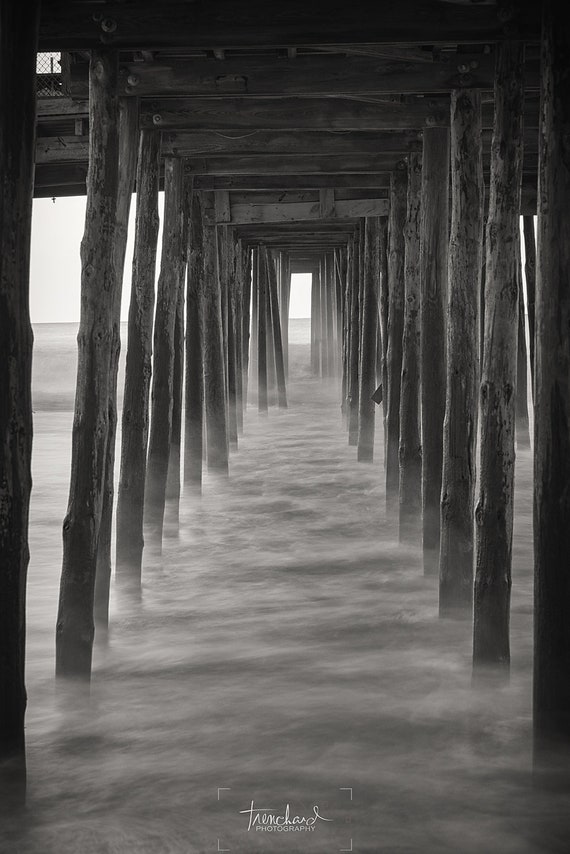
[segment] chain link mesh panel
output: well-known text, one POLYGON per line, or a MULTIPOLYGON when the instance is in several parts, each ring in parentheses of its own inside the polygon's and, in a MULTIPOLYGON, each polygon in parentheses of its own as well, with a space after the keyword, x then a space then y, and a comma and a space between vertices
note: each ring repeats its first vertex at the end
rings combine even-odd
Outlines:
POLYGON ((50 52, 37 54, 36 70, 37 78, 37 93, 39 97, 62 97, 64 94, 62 86, 62 78, 60 61, 61 53, 50 52))

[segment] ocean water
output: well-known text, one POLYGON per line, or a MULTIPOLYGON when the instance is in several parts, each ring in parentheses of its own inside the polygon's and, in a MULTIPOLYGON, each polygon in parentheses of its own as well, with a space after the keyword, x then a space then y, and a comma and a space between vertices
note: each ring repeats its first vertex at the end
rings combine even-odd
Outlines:
POLYGON ((522 450, 517 463, 512 616, 512 674, 508 685, 471 684, 471 627, 469 621, 438 619, 436 581, 422 577, 419 550, 400 546, 385 513, 381 422, 378 418, 375 463, 358 465, 342 424, 337 384, 314 380, 309 374, 308 320, 291 322, 289 409, 260 418, 250 406, 227 482, 206 477, 202 499, 183 495, 179 530, 168 529, 162 560, 145 561, 142 601, 136 603, 112 594, 110 631, 96 638, 93 679, 89 698, 54 683, 54 633, 61 562, 61 522, 65 513, 69 475, 76 328, 65 326, 37 327, 34 369, 34 444, 28 599, 27 736, 29 795, 25 812, 6 820, 0 834, 0 851, 12 854, 193 854, 197 852, 404 852, 411 854, 527 854, 568 851, 569 811, 564 796, 531 787, 532 512, 530 451, 522 450), (285 830, 248 829, 251 804, 266 814, 298 816, 301 824, 285 830))

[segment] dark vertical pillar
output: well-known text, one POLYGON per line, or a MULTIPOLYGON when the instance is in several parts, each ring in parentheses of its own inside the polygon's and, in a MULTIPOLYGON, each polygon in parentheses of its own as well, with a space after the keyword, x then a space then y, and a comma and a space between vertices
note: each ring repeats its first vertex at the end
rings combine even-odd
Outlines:
POLYGON ((160 276, 158 282, 154 330, 153 364, 150 431, 145 489, 144 523, 149 536, 159 551, 162 546, 162 538, 172 423, 174 383, 174 346, 176 313, 181 275, 184 209, 183 198, 183 165, 181 159, 168 157, 165 161, 165 183, 164 220, 160 276))
POLYGON ((523 216, 523 226, 525 253, 525 274, 527 297, 527 304, 529 331, 529 346, 531 371, 534 376, 534 354, 535 332, 535 291, 536 269, 536 247, 534 229, 534 216, 523 216))
POLYGON ((445 409, 446 370, 445 365, 445 309, 447 297, 447 277, 449 218, 448 206, 449 186, 449 129, 432 127, 424 129, 423 137, 421 219, 420 274, 421 291, 420 314, 421 366, 420 371, 422 427, 422 499, 423 521, 423 562, 425 574, 437 574, 439 566, 440 534, 440 508, 443 454, 443 424, 445 409))
POLYGON ((330 368, 328 358, 327 312, 327 285, 325 261, 324 253, 320 258, 319 267, 320 299, 320 331, 321 377, 328 377, 330 374, 330 368))
POLYGON ((227 321, 227 387, 228 409, 228 436, 230 447, 237 450, 238 442, 237 389, 236 320, 237 311, 236 306, 237 297, 235 245, 233 235, 230 229, 226 229, 224 239, 224 255, 226 259, 227 321))
POLYGON ((336 376, 336 340, 334 324, 335 308, 335 297, 336 287, 334 269, 334 256, 328 251, 324 256, 324 270, 326 305, 326 330, 328 376, 336 376))
POLYGON ((265 247, 259 246, 257 253, 257 265, 258 327, 257 334, 258 356, 258 410, 260 414, 266 414, 268 410, 268 387, 267 364, 267 273, 264 259, 265 247))
POLYGON ((252 289, 252 253, 249 247, 242 249, 243 255, 244 282, 243 301, 243 324, 242 347, 243 393, 243 405, 244 411, 247 407, 249 365, 250 339, 252 331, 252 313, 251 309, 252 289))
POLYGON ((359 423, 357 453, 358 461, 367 462, 373 461, 375 420, 375 404, 372 399, 375 389, 377 310, 378 259, 377 254, 379 221, 378 217, 366 217, 364 221, 364 265, 363 276, 364 280, 362 314, 361 370, 359 390, 359 423))
POLYGON ((186 299, 186 351, 184 461, 184 488, 194 492, 200 493, 202 481, 203 429, 204 417, 203 356, 204 349, 201 334, 201 310, 203 301, 204 279, 203 230, 201 198, 199 191, 192 194, 189 230, 188 265, 186 299))
POLYGON ((234 313, 235 335, 235 374, 236 396, 236 410, 237 432, 239 436, 243 433, 243 332, 244 326, 243 315, 244 285, 244 254, 240 240, 234 238, 233 250, 235 271, 234 288, 234 313))
POLYGON ((28 516, 31 485, 32 414, 31 391, 32 335, 29 313, 29 267, 35 147, 36 63, 40 3, 34 1, 26 4, 4 2, 0 8, 0 102, 2 106, 2 128, 0 140, 0 343, 0 481, 2 485, 2 499, 0 503, 0 798, 5 810, 23 802, 25 795, 25 760, 24 719, 26 706, 25 673, 25 603, 28 560, 28 516))
POLYGON ((316 376, 320 375, 320 285, 317 272, 313 269, 311 283, 311 371, 316 376))
POLYGON ((143 515, 149 421, 150 385, 152 369, 152 335, 155 294, 155 271, 159 223, 158 210, 160 134, 152 130, 142 130, 140 136, 137 172, 137 204, 131 290, 128 324, 128 336, 122 418, 122 438, 120 472, 117 507, 116 582, 135 590, 140 590, 143 543, 143 515))
POLYGON ((207 437, 206 448, 208 471, 227 476, 228 469, 227 396, 226 392, 224 346, 221 289, 217 266, 216 234, 214 196, 212 192, 206 190, 202 195, 203 229, 203 272, 202 337, 204 368, 204 397, 206 432, 207 437))
POLYGON ((360 294, 359 289, 360 275, 359 230, 361 226, 357 226, 354 237, 352 255, 350 320, 351 332, 350 355, 350 367, 348 391, 349 404, 348 409, 348 444, 356 447, 358 440, 359 404, 359 387, 360 365, 359 366, 361 333, 360 326, 360 294))
POLYGON ((405 233, 405 263, 404 267, 405 289, 400 406, 399 475, 399 541, 420 545, 421 540, 421 475, 422 469, 419 398, 420 342, 420 223, 422 170, 420 153, 411 153, 408 159, 407 214, 405 233))
POLYGON ((111 571, 111 545, 114 491, 115 446, 117 418, 117 383, 120 348, 120 321, 122 286, 127 240, 129 215, 137 165, 138 141, 138 104, 136 99, 120 98, 119 103, 119 183, 116 222, 115 249, 115 269, 117 277, 117 285, 113 310, 112 347, 109 368, 109 428, 106 457, 102 512, 97 549, 97 563, 94 598, 94 618, 97 627, 104 628, 108 626, 111 571))
POLYGON ((442 485, 439 604, 440 614, 462 613, 471 617, 473 582, 474 495, 476 470, 475 459, 480 356, 479 351, 479 313, 483 244, 483 216, 484 194, 482 151, 481 96, 477 90, 454 90, 451 97, 451 138, 452 208, 449 250, 449 280, 447 310, 447 378, 442 485))
POLYGON ((404 311, 404 294, 405 290, 404 273, 405 248, 404 233, 407 211, 407 169, 403 169, 391 175, 390 200, 388 266, 389 296, 386 357, 387 363, 387 382, 386 448, 386 507, 389 514, 397 514, 399 499, 399 446, 400 424, 400 400, 404 311))
POLYGON ((72 444, 71 480, 67 513, 63 525, 63 561, 56 631, 56 675, 90 679, 94 630, 93 611, 98 539, 101 520, 109 427, 110 365, 113 342, 113 325, 118 283, 115 251, 116 219, 119 179, 119 150, 117 89, 118 55, 116 51, 103 48, 92 52, 89 73, 89 105, 90 115, 89 166, 85 231, 81 246, 81 311, 78 338, 78 366, 72 444))
MULTIPOLYGON (((382 400, 384 439, 386 435, 388 373, 387 368, 387 342, 389 290, 388 265, 388 218, 380 231, 379 252, 379 334, 381 341, 382 362, 381 366, 382 400)), ((386 441, 384 441, 384 464, 386 464, 386 441)))
POLYGON ((544 5, 541 75, 541 110, 539 144, 538 239, 536 293, 534 480, 535 581, 534 616, 534 739, 535 762, 558 760, 568 780, 570 733, 570 575, 568 571, 570 548, 570 338, 570 242, 570 168, 568 156, 568 137, 570 122, 568 92, 568 58, 570 54, 570 38, 563 4, 548 0, 544 5))
MULTIPOLYGON (((255 247, 251 252, 252 276, 252 298, 251 325, 250 348, 250 385, 255 388, 255 394, 258 398, 258 385, 259 373, 258 358, 259 346, 258 341, 259 319, 259 247, 255 247)), ((252 398, 255 402, 256 397, 252 398)))
POLYGON ((510 662, 509 625, 512 543, 514 470, 515 455, 514 436, 518 314, 517 258, 522 167, 524 84, 524 45, 516 41, 498 44, 495 83, 495 114, 491 156, 490 193, 487 239, 484 351, 480 390, 480 422, 479 491, 476 509, 473 666, 492 665, 508 669, 510 662))
POLYGON ((264 258, 266 269, 268 289, 269 314, 273 331, 277 391, 279 408, 287 408, 287 400, 285 374, 279 307, 277 291, 277 275, 274 255, 264 247, 264 258))
POLYGON ((517 368, 516 377, 516 416, 515 420, 516 440, 518 448, 530 447, 530 428, 528 406, 528 397, 527 382, 528 378, 526 332, 525 327, 525 311, 523 285, 522 262, 520 248, 520 234, 517 232, 516 274, 519 297, 518 302, 517 368))

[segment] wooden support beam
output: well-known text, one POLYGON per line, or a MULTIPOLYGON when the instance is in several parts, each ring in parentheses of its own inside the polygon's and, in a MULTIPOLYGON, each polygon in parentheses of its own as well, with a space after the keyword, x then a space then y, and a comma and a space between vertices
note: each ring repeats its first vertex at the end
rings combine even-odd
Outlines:
POLYGON ((399 466, 400 400, 405 287, 404 272, 405 251, 404 234, 407 211, 407 168, 392 175, 389 224, 388 275, 389 306, 388 311, 387 338, 387 397, 386 432, 385 440, 386 448, 386 506, 390 515, 397 514, 399 490, 399 466))
POLYGON ((568 157, 569 122, 567 89, 570 40, 564 17, 565 7, 551 0, 543 4, 542 81, 542 115, 540 135, 540 156, 537 273, 536 282, 535 405, 534 533, 535 541, 534 666, 534 766, 561 769, 567 787, 570 734, 570 639, 569 635, 570 591, 568 568, 570 549, 570 511, 568 491, 570 480, 570 340, 568 334, 570 315, 570 246, 568 240, 570 228, 570 177, 568 157))
POLYGON ((108 411, 108 429, 102 511, 97 548, 97 563, 94 598, 94 617, 97 628, 106 629, 108 625, 110 586, 112 566, 111 549, 114 491, 115 448, 117 417, 117 384, 120 348, 120 325, 122 286, 128 231, 129 216, 137 166, 138 140, 137 104, 129 99, 121 98, 119 102, 119 181, 115 228, 114 261, 116 278, 115 303, 113 308, 111 354, 108 369, 109 388, 108 411))
POLYGON ((400 405, 399 472, 399 541, 419 546, 421 539, 421 485, 422 467, 419 400, 420 344, 420 227, 422 168, 421 154, 414 153, 410 157, 408 167, 407 210, 405 230, 404 283, 404 306, 400 405))
POLYGON ((451 103, 451 169, 452 181, 451 226, 448 259, 446 408, 444 420, 439 577, 439 615, 457 614, 471 617, 473 590, 473 522, 476 467, 477 403, 478 399, 480 354, 479 349, 479 312, 482 273, 484 196, 481 136, 481 94, 473 90, 453 92, 451 103))
POLYGON ((425 574, 437 574, 439 565, 440 535, 440 508, 443 455, 443 427, 446 379, 445 360, 445 310, 447 295, 449 169, 450 165, 449 131, 432 127, 425 132, 422 162, 422 187, 421 210, 420 281, 421 287, 420 316, 421 366, 420 370, 422 427, 422 499, 423 521, 423 566, 425 574))
POLYGON ((0 504, 0 800, 7 811, 25 805, 26 774, 24 720, 26 707, 25 672, 25 636, 26 580, 29 557, 28 540, 28 518, 31 487, 32 413, 31 391, 32 335, 29 312, 29 275, 35 140, 36 62, 40 3, 35 0, 29 4, 5 3, 0 8, 0 102, 2 106, 2 136, 0 148, 0 292, 0 474, 2 497, 0 504))
POLYGON ((273 341, 275 356, 275 364, 278 404, 279 408, 287 408, 287 399, 285 374, 283 348, 279 304, 277 290, 277 274, 274 253, 264 248, 264 262, 266 267, 268 290, 269 312, 273 334, 273 341))
POLYGON ((161 553, 168 468, 170 452, 174 386, 174 342, 178 295, 182 277, 184 201, 182 163, 179 159, 167 158, 165 166, 165 187, 164 220, 160 274, 158 282, 154 330, 153 364, 150 431, 145 488, 144 524, 155 550, 161 553))
POLYGON ((534 380, 534 368, 535 360, 534 356, 535 348, 535 293, 536 271, 536 247, 534 225, 534 217, 526 214, 523 218, 524 246, 525 250, 525 267, 524 272, 526 285, 527 303, 527 307, 529 330, 529 339, 530 361, 532 377, 534 380))
POLYGON ((56 631, 56 675, 90 680, 94 632, 93 611, 98 539, 102 513, 109 426, 110 367, 118 279, 115 264, 115 239, 119 176, 118 104, 115 93, 119 59, 115 51, 104 48, 92 52, 90 70, 90 153, 85 230, 81 248, 81 313, 78 337, 78 367, 72 442, 71 476, 68 509, 63 524, 63 561, 56 631))
POLYGON ((233 176, 256 174, 261 176, 265 173, 270 175, 280 172, 284 175, 291 174, 299 175, 306 174, 325 174, 376 173, 389 172, 397 168, 403 158, 397 154, 355 154, 339 155, 243 155, 212 157, 187 160, 188 169, 195 175, 205 174, 222 176, 226 175, 233 176))
POLYGON ((334 271, 334 257, 332 252, 326 252, 323 257, 323 270, 326 301, 326 330, 328 376, 336 376, 336 341, 334 325, 334 296, 335 292, 334 271))
POLYGON ((516 262, 516 274, 519 297, 518 302, 517 366, 516 371, 515 436, 518 449, 530 448, 530 426, 528 406, 528 394, 527 383, 528 379, 525 311, 520 235, 518 232, 517 237, 516 262))
POLYGON ((311 272, 311 366, 311 371, 314 376, 320 376, 320 289, 317 268, 311 272))
POLYGON ((224 361, 224 348, 222 304, 216 244, 215 207, 214 193, 202 192, 204 278, 201 338, 204 351, 204 393, 207 445, 207 465, 210 472, 227 476, 228 472, 228 448, 227 403, 224 361))
POLYGON ((164 130, 227 131, 278 130, 370 130, 413 129, 448 123, 449 97, 440 95, 429 99, 410 96, 410 102, 404 106, 398 103, 373 103, 340 98, 259 98, 255 97, 211 98, 169 98, 148 100, 141 103, 141 126, 164 130))
POLYGON ((128 337, 122 417, 122 444, 117 507, 116 561, 116 584, 135 592, 140 591, 143 548, 143 516, 149 422, 150 384, 152 369, 152 335, 155 294, 155 271, 158 233, 159 137, 156 131, 142 131, 140 137, 137 171, 137 202, 131 292, 128 322, 128 337))
POLYGON ((256 256, 257 268, 257 357, 258 379, 257 385, 258 401, 258 412, 263 415, 268 413, 268 379, 267 356, 267 271, 265 263, 266 246, 260 246, 256 256))
POLYGON ((203 356, 204 349, 201 337, 201 312, 204 284, 203 231, 201 200, 199 192, 193 192, 190 216, 186 302, 186 352, 185 397, 184 466, 184 489, 200 494, 202 482, 203 429, 204 417, 203 356))
POLYGON ((231 449, 237 449, 238 443, 238 419, 237 386, 236 321, 236 307, 237 295, 235 246, 233 231, 228 228, 223 228, 224 235, 223 239, 226 270, 227 307, 226 311, 227 317, 227 384, 228 406, 228 436, 231 449))
POLYGON ((231 220, 230 199, 229 192, 225 190, 220 190, 214 192, 215 200, 215 208, 216 222, 220 224, 225 223, 229 223, 231 220))
MULTIPOLYGON (((376 387, 376 343, 378 316, 377 303, 378 271, 378 254, 380 219, 375 217, 366 217, 363 224, 364 232, 363 279, 361 321, 362 336, 360 361, 358 427, 357 460, 361 462, 372 462, 374 451, 375 414, 375 404, 372 398, 376 387)), ((381 227, 386 228, 387 224, 385 219, 381 227)))
MULTIPOLYGON (((493 89, 494 56, 490 53, 461 53, 442 52, 437 55, 424 51, 422 61, 411 55, 406 61, 390 57, 359 55, 351 51, 350 55, 326 54, 296 57, 294 63, 263 55, 226 58, 223 69, 214 59, 184 59, 165 57, 149 64, 133 62, 123 64, 120 84, 122 94, 139 97, 184 96, 332 96, 339 95, 444 93, 465 85, 483 89, 493 89)), ((72 63, 70 71, 70 94, 75 98, 85 98, 87 94, 87 71, 85 63, 72 63)), ((532 87, 538 89, 538 71, 533 65, 527 76, 532 87)))
MULTIPOLYGON (((250 223, 270 223, 312 221, 324 218, 324 212, 322 203, 300 202, 291 204, 283 204, 255 205, 249 204, 232 206, 231 217, 232 224, 239 225, 250 223)), ((341 201, 334 203, 333 208, 334 213, 328 216, 337 220, 348 219, 354 219, 367 216, 388 216, 388 199, 376 198, 341 201)))
MULTIPOLYGON (((420 3, 415 0, 404 0, 395 6, 367 7, 365 15, 354 13, 354 8, 339 0, 317 0, 310 4, 297 0, 292 0, 279 11, 264 0, 254 0, 236 10, 233 0, 218 0, 215 5, 204 5, 171 0, 162 4, 159 16, 154 1, 142 0, 134 6, 129 3, 114 6, 110 12, 101 16, 101 4, 96 0, 70 5, 62 0, 44 0, 40 32, 40 50, 81 50, 98 46, 103 38, 119 48, 154 49, 180 47, 196 49, 255 47, 297 47, 309 45, 356 45, 369 43, 372 32, 376 42, 387 44, 435 44, 493 42, 505 38, 505 21, 499 18, 493 5, 481 4, 442 5, 434 0, 420 3)), ((521 38, 538 38, 539 22, 536 8, 524 6, 518 15, 511 11, 507 23, 517 26, 521 38)))
POLYGON ((330 188, 326 188, 319 191, 319 216, 323 219, 328 219, 336 216, 335 203, 335 196, 334 189, 330 188))
POLYGON ((522 151, 522 119, 524 95, 523 69, 524 47, 520 42, 507 42, 498 47, 495 92, 496 113, 491 166, 491 194, 488 213, 485 301, 485 328, 480 393, 480 419, 479 488, 476 508, 473 661, 474 669, 493 665, 508 672, 510 663, 509 620, 511 581, 514 470, 515 455, 514 434, 518 312, 517 253, 518 244, 522 151))
POLYGON ((212 175, 195 175, 195 186, 199 189, 211 190, 226 189, 236 191, 259 191, 316 190, 329 187, 334 188, 340 188, 387 189, 389 185, 389 176, 385 173, 316 174, 278 174, 278 169, 276 174, 259 175, 255 174, 222 176, 212 175))
POLYGON ((240 244, 243 257, 244 281, 243 293, 242 340, 242 374, 243 404, 244 412, 247 407, 250 353, 250 349, 252 330, 252 308, 251 304, 252 300, 252 254, 251 250, 243 246, 240 240, 240 244))

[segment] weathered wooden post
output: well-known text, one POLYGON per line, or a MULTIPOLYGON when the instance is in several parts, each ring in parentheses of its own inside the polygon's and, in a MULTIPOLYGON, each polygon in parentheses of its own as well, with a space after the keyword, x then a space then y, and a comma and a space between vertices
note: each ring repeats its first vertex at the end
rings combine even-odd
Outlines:
POLYGON ((207 438, 206 447, 208 471, 224 475, 228 475, 228 456, 227 401, 224 364, 224 350, 222 308, 220 282, 217 269, 216 233, 214 195, 212 191, 203 191, 202 196, 203 228, 203 262, 204 266, 203 281, 203 302, 201 314, 202 322, 201 335, 204 354, 204 395, 206 432, 207 438))
POLYGON ((244 412, 247 407, 250 349, 250 339, 252 331, 252 312, 251 308, 252 294, 252 250, 248 247, 242 248, 243 256, 244 280, 243 305, 242 357, 243 395, 243 404, 244 412))
POLYGON ((517 448, 530 447, 530 429, 528 405, 527 382, 528 378, 526 337, 522 263, 520 248, 520 233, 517 233, 517 281, 519 297, 518 302, 517 366, 515 431, 517 448))
MULTIPOLYGON (((381 371, 382 393, 382 405, 384 437, 386 436, 387 400, 388 377, 387 370, 387 336, 388 314, 389 290, 388 269, 388 220, 387 218, 386 227, 380 229, 379 250, 379 299, 378 303, 379 317, 379 335, 381 339, 381 350, 382 356, 381 371)), ((384 453, 384 465, 386 465, 386 453, 384 453)), ((384 451, 386 451, 386 442, 384 442, 384 451)))
POLYGON ((290 259, 289 252, 280 252, 279 275, 279 299, 281 326, 281 331, 285 376, 286 380, 288 377, 289 337, 289 310, 291 281, 290 264, 290 259))
POLYGON ((174 340, 172 415, 169 458, 166 488, 168 519, 171 529, 178 533, 181 484, 181 461, 182 429, 184 390, 185 335, 185 282, 188 256, 189 230, 189 220, 192 206, 193 186, 193 175, 187 175, 184 180, 182 206, 183 204, 183 222, 181 252, 181 261, 179 267, 178 293, 175 317, 174 340))
MULTIPOLYGON (((259 273, 260 269, 259 260, 259 247, 251 248, 251 266, 252 272, 251 289, 251 320, 250 353, 249 359, 250 367, 249 375, 250 373, 249 385, 255 387, 255 394, 258 398, 258 388, 259 372, 258 359, 259 345, 258 341, 259 319, 259 273)), ((256 397, 252 395, 254 403, 256 401, 256 397)))
POLYGON ((388 271, 389 305, 388 312, 386 357, 387 363, 387 387, 384 391, 387 396, 386 437, 386 509, 391 514, 397 514, 399 499, 399 446, 400 424, 400 400, 404 314, 404 271, 405 249, 404 234, 407 211, 407 167, 391 174, 390 195, 388 271))
POLYGON ((244 309, 244 265, 245 257, 242 247, 241 240, 234 238, 233 250, 235 262, 234 314, 235 326, 235 353, 236 415, 238 436, 243 433, 243 415, 244 407, 243 384, 243 345, 244 323, 243 315, 244 309))
POLYGON ((326 303, 326 330, 327 352, 328 376, 336 376, 336 340, 334 324, 335 306, 335 298, 336 286, 334 270, 334 261, 331 252, 324 253, 324 272, 326 303))
POLYGON ((522 167, 524 85, 524 44, 508 41, 498 45, 495 84, 495 115, 491 154, 490 193, 487 239, 484 351, 479 400, 480 410, 479 492, 476 509, 473 668, 488 665, 508 669, 510 663, 509 622, 511 575, 514 468, 515 457, 514 433, 518 314, 517 258, 522 167))
POLYGON ((231 448, 237 449, 238 443, 237 389, 236 323, 236 260, 233 234, 226 228, 224 240, 224 253, 226 261, 226 279, 225 288, 227 292, 226 302, 227 306, 227 379, 228 414, 228 437, 231 448))
POLYGON ((258 361, 258 413, 267 415, 268 409, 268 387, 267 364, 267 333, 266 329, 267 317, 267 274, 264 260, 265 246, 259 246, 257 253, 257 294, 258 324, 257 329, 258 361))
POLYGON ((321 357, 320 361, 321 369, 321 377, 328 377, 330 374, 330 369, 328 357, 329 353, 328 346, 327 317, 327 300, 328 302, 325 257, 324 252, 319 261, 320 304, 320 351, 321 357))
POLYGON ((199 192, 193 192, 192 196, 189 229, 188 263, 186 301, 186 351, 184 461, 184 488, 199 494, 202 484, 202 471, 204 404, 203 373, 203 346, 201 338, 201 311, 204 284, 203 231, 201 197, 199 192))
POLYGON ((157 549, 161 551, 172 422, 174 384, 174 348, 176 313, 181 277, 181 269, 183 253, 183 230, 184 210, 183 187, 183 163, 179 158, 167 157, 165 161, 165 192, 161 268, 158 282, 155 317, 150 431, 145 489, 144 524, 157 549))
POLYGON ((372 398, 375 390, 376 370, 376 343, 377 327, 378 243, 379 217, 366 217, 364 221, 364 266, 363 275, 364 281, 362 315, 361 370, 359 390, 359 404, 357 460, 363 462, 373 461, 375 420, 375 404, 372 398))
POLYGON ((535 332, 535 290, 536 268, 536 247, 534 229, 534 217, 530 215, 523 217, 523 226, 525 253, 525 274, 527 298, 527 304, 529 331, 529 347, 530 361, 532 377, 534 377, 534 354, 535 332))
POLYGON ((269 287, 268 266, 265 260, 265 247, 260 262, 264 268, 263 274, 265 283, 266 339, 266 356, 267 374, 268 406, 275 406, 277 403, 277 382, 276 359, 276 345, 271 314, 271 303, 269 287))
POLYGON ((447 377, 442 484, 439 602, 440 616, 453 613, 471 616, 473 592, 473 560, 475 465, 480 356, 479 351, 479 314, 482 262, 484 186, 483 179, 481 112, 481 96, 479 90, 453 90, 451 97, 451 128, 452 204, 448 270, 449 276, 447 306, 447 377))
POLYGON ((350 326, 351 330, 350 347, 350 367, 348 389, 348 444, 356 447, 358 440, 359 409, 360 343, 361 334, 360 325, 360 294, 359 290, 360 272, 359 234, 360 224, 355 229, 352 252, 351 281, 350 326))
POLYGON ((63 561, 56 631, 56 674, 60 676, 90 679, 94 630, 93 611, 98 539, 102 512, 109 426, 110 364, 113 345, 113 325, 118 283, 115 248, 116 220, 119 179, 119 150, 117 88, 118 55, 115 50, 102 48, 91 52, 89 71, 89 108, 90 114, 89 165, 85 230, 81 248, 81 311, 78 338, 78 368, 73 429, 71 475, 68 509, 63 525, 63 561))
POLYGON ((350 354, 351 338, 350 312, 352 293, 352 273, 351 269, 352 261, 352 245, 351 241, 347 247, 345 270, 344 268, 344 289, 342 327, 342 373, 341 396, 341 410, 345 427, 348 431, 349 405, 350 354))
POLYGON ((28 4, 3 3, 0 8, 0 102, 2 106, 2 128, 0 144, 0 284, 0 481, 2 488, 0 507, 0 798, 7 809, 24 802, 26 776, 24 722, 26 705, 25 674, 25 632, 26 582, 28 562, 28 515, 31 484, 32 418, 31 388, 32 334, 29 312, 29 269, 35 146, 36 104, 36 60, 40 3, 33 0, 28 4))
POLYGON ((158 208, 160 134, 153 130, 142 130, 140 136, 137 176, 137 203, 131 293, 128 324, 128 338, 122 418, 122 444, 117 507, 116 561, 116 583, 138 590, 140 586, 143 548, 143 517, 149 420, 150 384, 152 369, 152 334, 155 293, 155 268, 159 225, 158 208))
POLYGON ((287 398, 282 340, 281 339, 281 327, 277 289, 277 275, 274 255, 264 246, 264 259, 267 276, 269 311, 273 333, 276 379, 279 408, 287 408, 287 398))
POLYGON ((447 295, 447 277, 449 218, 448 206, 449 186, 449 132, 447 128, 427 127, 423 134, 420 262, 420 330, 421 364, 420 370, 422 442, 423 565, 425 574, 437 574, 439 566, 440 536, 440 508, 443 454, 443 426, 445 407, 446 372, 445 365, 445 310, 447 295))
POLYGON ((410 153, 408 164, 407 213, 405 229, 405 252, 404 275, 405 283, 400 408, 399 470, 399 541, 420 545, 421 540, 421 480, 422 466, 419 400, 420 342, 419 312, 420 308, 420 222, 422 174, 421 153, 410 153))
POLYGON ((543 12, 541 115, 539 141, 538 239, 536 293, 534 480, 535 591, 534 608, 534 755, 536 764, 558 762, 567 780, 570 737, 570 589, 568 567, 570 548, 570 340, 568 333, 570 318, 570 170, 568 155, 569 114, 568 89, 568 57, 570 53, 570 38, 563 4, 547 0, 543 12))
POLYGON ((320 286, 317 272, 313 269, 311 283, 311 370, 314 375, 320 375, 320 286))
POLYGON ((112 346, 109 368, 109 423, 102 511, 97 550, 97 563, 94 598, 94 617, 96 626, 103 628, 108 627, 111 571, 111 547, 114 489, 115 448, 117 417, 117 382, 120 348, 120 322, 122 287, 130 208, 136 173, 138 145, 138 105, 136 99, 120 98, 119 104, 119 181, 116 222, 115 247, 115 267, 117 283, 113 313, 112 346))

